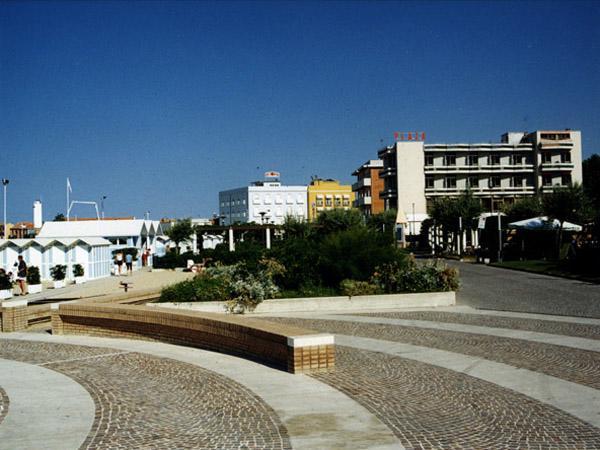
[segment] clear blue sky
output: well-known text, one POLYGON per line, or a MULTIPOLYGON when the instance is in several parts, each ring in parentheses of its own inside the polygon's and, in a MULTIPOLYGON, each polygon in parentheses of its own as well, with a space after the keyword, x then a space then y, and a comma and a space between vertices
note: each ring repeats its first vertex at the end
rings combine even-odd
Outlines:
MULTIPOLYGON (((270 170, 280 170, 285 184, 306 184, 312 174, 352 182, 351 171, 368 159, 375 157, 378 148, 393 141, 393 131, 426 130, 428 142, 496 142, 503 131, 568 128, 582 130, 584 157, 600 151, 600 2, 379 2, 154 2, 17 1, 0 3, 0 176, 9 178, 9 221, 30 220, 32 201, 41 196, 46 220, 65 210, 65 179, 70 176, 76 200, 96 200, 107 194, 106 215, 141 215, 149 209, 152 217, 208 216, 217 209, 218 190, 243 186, 270 170)), ((91 210, 80 207, 74 215, 91 215, 91 210)))

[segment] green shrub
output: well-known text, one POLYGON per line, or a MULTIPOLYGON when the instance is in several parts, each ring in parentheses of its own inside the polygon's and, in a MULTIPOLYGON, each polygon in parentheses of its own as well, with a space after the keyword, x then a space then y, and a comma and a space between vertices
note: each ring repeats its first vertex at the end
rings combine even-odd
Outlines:
POLYGON ((74 277, 83 277, 84 275, 84 269, 82 265, 80 264, 75 264, 74 266, 73 264, 72 272, 74 277))
POLYGON ((229 294, 226 283, 220 278, 208 276, 203 273, 191 279, 166 287, 162 290, 159 302, 194 302, 217 301, 224 301, 229 298, 229 294))
POLYGON ((58 264, 58 265, 53 266, 50 270, 50 272, 51 276, 54 281, 60 281, 65 279, 67 266, 58 264))
POLYGON ((11 290, 12 288, 12 284, 10 280, 9 276, 6 272, 2 271, 0 271, 0 290, 11 290))
POLYGON ((28 266, 27 271, 26 280, 29 285, 37 285, 41 284, 41 280, 40 275, 39 268, 35 266, 28 266))
POLYGON ((378 293, 378 287, 375 285, 369 282, 346 279, 340 283, 340 290, 343 295, 351 297, 354 296, 369 295, 373 295, 378 293))
POLYGON ((449 291, 458 290, 459 286, 458 270, 436 263, 420 265, 412 263, 406 267, 402 267, 396 264, 387 264, 379 267, 371 278, 371 282, 377 286, 382 292, 389 293, 416 292, 426 292, 449 291))

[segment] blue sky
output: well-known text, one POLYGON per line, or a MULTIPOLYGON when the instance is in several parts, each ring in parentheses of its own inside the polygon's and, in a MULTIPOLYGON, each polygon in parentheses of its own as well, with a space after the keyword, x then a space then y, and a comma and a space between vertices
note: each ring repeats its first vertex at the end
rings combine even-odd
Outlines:
MULTIPOLYGON (((0 176, 9 178, 8 220, 30 220, 32 201, 42 197, 45 221, 65 210, 65 179, 70 176, 75 200, 96 200, 106 194, 106 215, 142 215, 149 209, 152 217, 208 216, 217 210, 218 190, 243 186, 270 170, 279 170, 285 184, 306 184, 313 174, 350 183, 352 170, 375 155, 378 148, 393 141, 393 131, 427 131, 427 142, 496 142, 504 131, 567 128, 582 130, 584 157, 600 151, 600 2, 287 2, 84 2, 0 2, 0 176)), ((88 217, 92 211, 81 206, 73 214, 88 217)))

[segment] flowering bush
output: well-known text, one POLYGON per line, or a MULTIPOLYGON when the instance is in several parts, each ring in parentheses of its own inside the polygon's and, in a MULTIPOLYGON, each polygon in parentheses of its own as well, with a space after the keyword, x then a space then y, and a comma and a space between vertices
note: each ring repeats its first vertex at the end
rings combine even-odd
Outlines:
POLYGON ((421 265, 411 262, 406 268, 394 263, 383 265, 377 268, 375 272, 371 278, 371 282, 375 285, 384 293, 421 292, 450 291, 458 290, 459 286, 459 279, 457 270, 435 262, 421 265))
POLYGON ((369 282, 346 279, 340 283, 340 290, 342 294, 350 297, 354 296, 367 295, 373 295, 378 293, 378 286, 369 282))

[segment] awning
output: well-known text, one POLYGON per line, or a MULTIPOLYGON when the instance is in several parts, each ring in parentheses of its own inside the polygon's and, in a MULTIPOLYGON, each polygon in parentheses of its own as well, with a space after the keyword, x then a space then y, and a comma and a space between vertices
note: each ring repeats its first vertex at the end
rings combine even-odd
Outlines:
MULTIPOLYGON (((523 220, 515 222, 508 224, 509 228, 517 229, 540 230, 555 230, 560 227, 560 223, 557 219, 549 220, 547 216, 537 217, 523 220)), ((563 224, 563 231, 582 231, 582 226, 575 224, 565 221, 563 224)))

